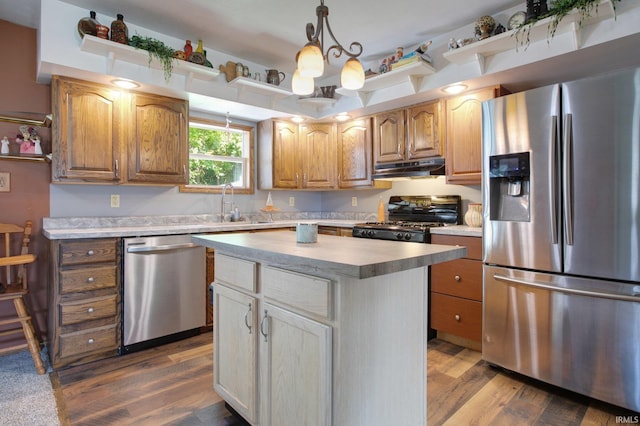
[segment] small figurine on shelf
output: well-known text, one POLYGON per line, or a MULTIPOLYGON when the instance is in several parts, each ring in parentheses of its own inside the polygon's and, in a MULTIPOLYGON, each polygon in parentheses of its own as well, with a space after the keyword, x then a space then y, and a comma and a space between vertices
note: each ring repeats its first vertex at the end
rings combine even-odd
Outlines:
POLYGON ((6 155, 9 154, 9 140, 5 135, 1 141, 2 146, 1 147, 0 154, 6 155))
POLYGON ((42 155, 43 153, 41 145, 41 141, 39 136, 37 135, 33 137, 34 149, 34 153, 37 155, 42 155))
POLYGON ((19 127, 21 134, 17 135, 16 139, 16 143, 20 143, 20 154, 35 154, 35 147, 36 145, 34 141, 35 137, 37 137, 36 131, 31 127, 24 125, 19 127))

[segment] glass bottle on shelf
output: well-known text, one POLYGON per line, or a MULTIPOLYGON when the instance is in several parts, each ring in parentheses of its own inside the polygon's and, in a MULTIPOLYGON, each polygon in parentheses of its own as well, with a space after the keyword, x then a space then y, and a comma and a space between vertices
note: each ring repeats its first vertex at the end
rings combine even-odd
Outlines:
POLYGON ((93 36, 97 36, 97 27, 99 23, 96 19, 96 11, 90 11, 90 17, 85 17, 79 20, 77 27, 80 35, 82 38, 86 34, 93 36))
POLYGON ((111 23, 111 41, 117 42, 123 44, 128 44, 128 29, 126 24, 124 23, 122 14, 117 14, 117 19, 111 23))

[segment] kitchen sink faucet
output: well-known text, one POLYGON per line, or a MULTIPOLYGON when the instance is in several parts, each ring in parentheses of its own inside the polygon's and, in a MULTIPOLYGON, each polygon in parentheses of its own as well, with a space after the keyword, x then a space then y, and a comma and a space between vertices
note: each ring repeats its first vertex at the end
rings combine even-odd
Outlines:
POLYGON ((224 222, 225 220, 225 205, 230 204, 231 206, 230 213, 233 209, 234 200, 234 196, 233 194, 234 188, 232 184, 228 183, 223 186, 222 193, 221 201, 220 216, 220 222, 224 222), (231 201, 227 201, 225 200, 226 196, 226 191, 229 187, 231 190, 231 201))

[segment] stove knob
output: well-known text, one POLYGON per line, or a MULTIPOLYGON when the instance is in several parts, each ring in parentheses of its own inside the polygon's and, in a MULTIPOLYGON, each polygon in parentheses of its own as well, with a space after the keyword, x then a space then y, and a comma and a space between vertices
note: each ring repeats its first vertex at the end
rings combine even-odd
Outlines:
POLYGON ((373 237, 375 233, 373 230, 368 230, 363 232, 365 233, 367 237, 372 238, 373 238, 373 237))
POLYGON ((409 233, 407 233, 404 235, 404 239, 407 241, 409 241, 411 238, 411 234, 409 233))
POLYGON ((401 232, 397 233, 396 232, 395 236, 397 240, 402 240, 403 238, 403 233, 399 233, 401 232))

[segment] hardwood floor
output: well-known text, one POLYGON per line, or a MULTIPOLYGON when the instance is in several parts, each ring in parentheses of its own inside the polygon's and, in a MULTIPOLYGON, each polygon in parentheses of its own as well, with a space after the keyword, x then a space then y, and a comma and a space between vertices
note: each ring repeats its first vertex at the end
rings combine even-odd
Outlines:
MULTIPOLYGON (((212 387, 212 340, 210 332, 189 339, 140 352, 54 372, 52 377, 62 425, 184 425, 245 426, 245 422, 228 411, 212 387)), ((496 369, 481 360, 480 353, 439 340, 431 340, 428 347, 428 425, 619 425, 616 416, 634 416, 638 414, 517 375, 496 369)))

